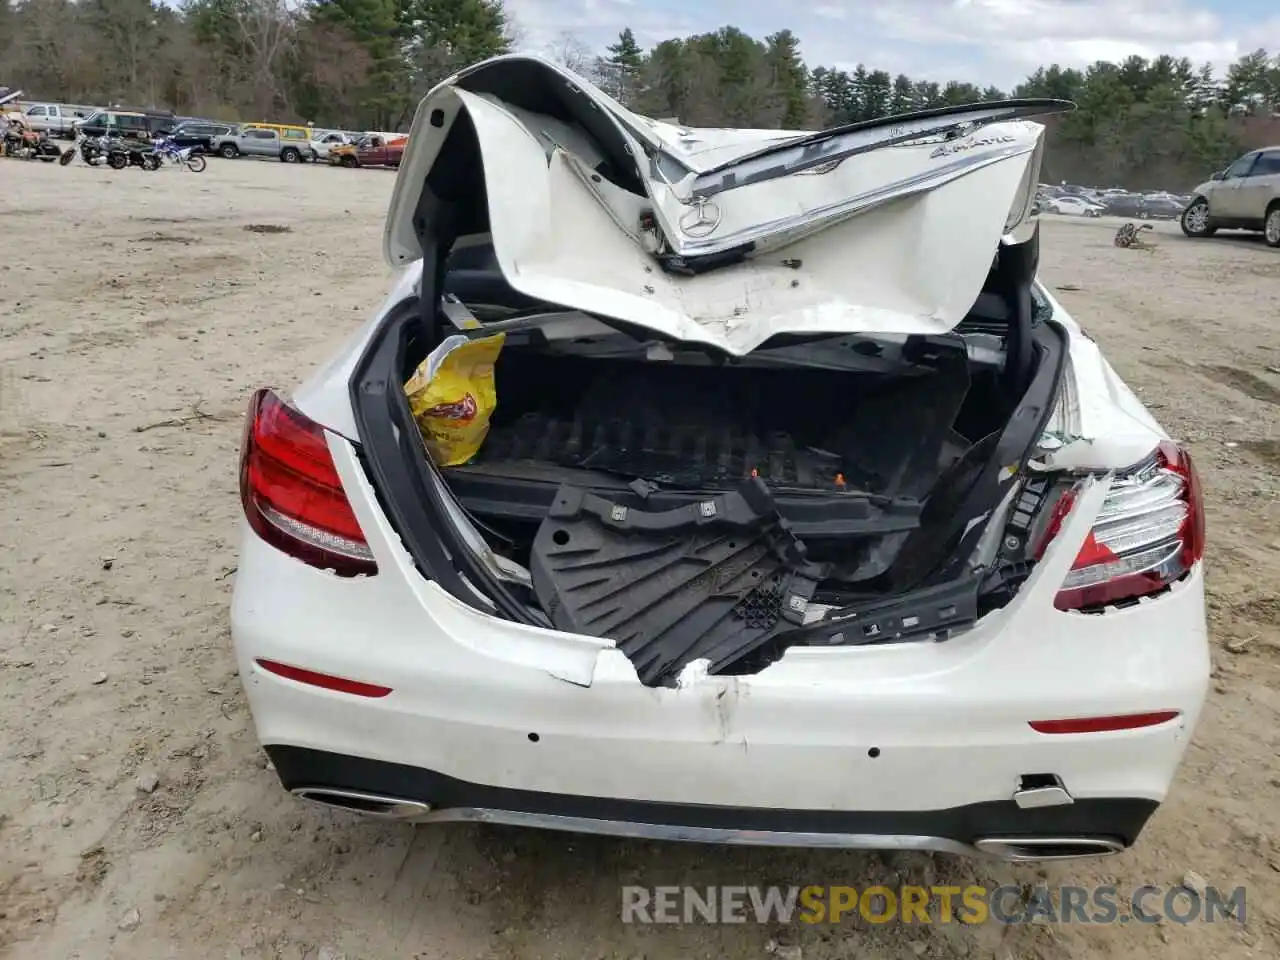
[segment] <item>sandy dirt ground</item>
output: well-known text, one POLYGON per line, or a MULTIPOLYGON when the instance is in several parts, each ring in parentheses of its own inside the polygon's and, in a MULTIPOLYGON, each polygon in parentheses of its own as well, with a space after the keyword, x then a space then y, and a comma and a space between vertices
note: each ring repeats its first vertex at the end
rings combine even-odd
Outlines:
POLYGON ((292 385, 364 318, 388 286, 378 242, 393 174, 214 160, 205 174, 104 170, 0 161, 0 783, 0 954, 18 958, 286 958, 292 960, 447 958, 884 958, 1267 958, 1280 954, 1280 252, 1248 238, 1190 242, 1162 224, 1152 252, 1113 249, 1110 222, 1046 221, 1043 274, 1173 435, 1190 443, 1207 486, 1214 677, 1210 701, 1173 793, 1134 850, 1113 859, 1021 868, 941 856, 727 849, 631 842, 494 828, 371 824, 297 803, 282 792, 257 745, 229 650, 228 603, 236 567, 237 455, 245 400, 256 385, 292 385), (1192 871, 1216 887, 1247 887, 1246 921, 1203 924, 901 926, 622 925, 619 885, 958 883, 1177 885, 1192 871))

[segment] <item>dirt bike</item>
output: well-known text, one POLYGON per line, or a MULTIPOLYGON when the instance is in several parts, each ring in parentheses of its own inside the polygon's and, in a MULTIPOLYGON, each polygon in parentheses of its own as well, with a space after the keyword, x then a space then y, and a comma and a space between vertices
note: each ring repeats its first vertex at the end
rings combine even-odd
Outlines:
POLYGON ((157 137, 153 144, 154 151, 162 162, 171 162, 181 164, 194 173, 204 172, 207 162, 201 151, 191 147, 183 148, 178 146, 170 139, 166 137, 157 137))

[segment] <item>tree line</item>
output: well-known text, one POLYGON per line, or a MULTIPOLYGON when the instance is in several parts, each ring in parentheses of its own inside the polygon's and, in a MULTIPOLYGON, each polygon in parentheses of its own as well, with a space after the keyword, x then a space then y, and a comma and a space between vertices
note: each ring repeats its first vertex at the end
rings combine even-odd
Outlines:
MULTIPOLYGON (((238 120, 273 118, 355 129, 398 129, 406 125, 418 100, 432 85, 462 66, 516 47, 518 28, 497 0, 185 0, 176 7, 153 0, 0 0, 0 80, 41 99, 168 108, 183 114, 238 120)), ((1140 188, 1186 188, 1248 147, 1280 137, 1280 58, 1262 49, 1242 57, 1221 74, 1183 58, 1132 56, 1120 63, 1098 62, 1083 70, 1050 65, 1038 69, 1011 91, 960 81, 937 83, 860 65, 848 71, 805 64, 796 36, 786 29, 759 40, 732 26, 704 34, 666 40, 645 51, 628 28, 599 55, 566 36, 556 56, 638 112, 697 125, 810 128, 875 118, 925 107, 1014 97, 1045 96, 1074 100, 1079 110, 1051 121, 1045 179, 1140 188)))

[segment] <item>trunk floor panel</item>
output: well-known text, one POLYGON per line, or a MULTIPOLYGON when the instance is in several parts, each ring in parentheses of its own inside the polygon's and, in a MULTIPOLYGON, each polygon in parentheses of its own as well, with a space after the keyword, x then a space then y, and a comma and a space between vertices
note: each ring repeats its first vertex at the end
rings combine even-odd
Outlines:
POLYGON ((569 421, 538 412, 528 413, 511 425, 492 429, 475 463, 510 461, 536 461, 645 479, 662 485, 687 489, 730 488, 756 475, 773 486, 840 491, 848 482, 841 482, 842 459, 838 454, 817 448, 799 448, 790 434, 774 433, 763 438, 732 426, 713 431, 710 424, 660 422, 657 418, 646 422, 590 414, 581 410, 569 421))
POLYGON ((928 492, 938 474, 969 445, 951 429, 969 389, 966 348, 958 339, 937 349, 934 369, 923 374, 890 378, 827 370, 679 364, 504 351, 496 366, 498 405, 485 442, 471 464, 542 463, 647 480, 669 489, 728 491, 757 476, 774 490, 823 491, 861 490, 883 495, 919 498, 928 492))

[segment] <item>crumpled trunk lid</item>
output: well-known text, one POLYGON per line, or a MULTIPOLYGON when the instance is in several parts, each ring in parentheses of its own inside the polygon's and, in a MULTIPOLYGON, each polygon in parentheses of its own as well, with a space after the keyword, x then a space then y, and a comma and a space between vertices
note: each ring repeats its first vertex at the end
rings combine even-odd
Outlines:
POLYGON ((855 332, 938 334, 949 331, 965 315, 981 288, 1003 236, 1027 227, 1043 150, 1043 126, 1016 117, 1070 108, 1056 101, 1025 101, 934 111, 820 133, 681 128, 635 116, 577 75, 537 57, 497 57, 452 78, 424 98, 415 118, 386 224, 385 253, 394 266, 419 258, 424 184, 435 165, 466 138, 449 136, 458 123, 471 123, 487 195, 488 228, 505 282, 527 297, 649 328, 662 336, 705 343, 742 356, 776 334, 855 332), (618 156, 633 169, 618 171, 618 156))

